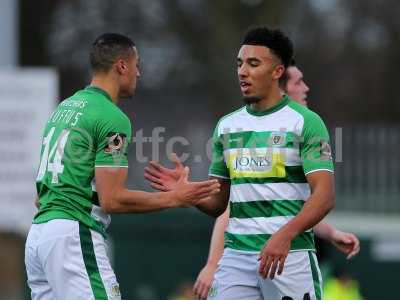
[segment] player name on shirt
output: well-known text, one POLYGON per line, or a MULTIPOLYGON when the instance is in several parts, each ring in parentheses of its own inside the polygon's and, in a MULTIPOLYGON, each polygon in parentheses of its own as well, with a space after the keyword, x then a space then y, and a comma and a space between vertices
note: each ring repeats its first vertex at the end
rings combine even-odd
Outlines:
POLYGON ((83 90, 79 91, 69 98, 60 103, 47 122, 43 137, 40 164, 37 175, 36 182, 40 205, 40 209, 34 218, 34 223, 43 223, 53 219, 67 219, 76 220, 99 232, 104 234, 107 227, 110 222, 110 216, 102 211, 97 194, 95 180, 95 167, 128 167, 127 154, 127 148, 131 139, 131 125, 129 119, 113 102, 109 95, 99 88, 91 86, 83 90))

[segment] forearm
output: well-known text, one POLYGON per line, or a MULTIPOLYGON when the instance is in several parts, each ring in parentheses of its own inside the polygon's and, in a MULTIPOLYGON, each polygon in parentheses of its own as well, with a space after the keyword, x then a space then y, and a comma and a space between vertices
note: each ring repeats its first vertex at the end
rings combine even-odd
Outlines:
POLYGON ((205 201, 202 201, 198 204, 196 206, 199 210, 205 213, 210 216, 214 217, 218 217, 223 214, 223 213, 226 209, 228 203, 228 199, 224 199, 226 198, 220 196, 220 194, 216 194, 216 195, 211 196, 211 198, 205 201))
POLYGON ((215 222, 211 239, 209 253, 207 263, 209 265, 216 266, 222 255, 224 248, 224 233, 227 227, 229 220, 229 206, 223 214, 218 217, 215 222))
MULTIPOLYGON (((196 206, 199 210, 209 215, 214 217, 218 217, 226 211, 228 204, 229 200, 230 188, 230 182, 227 180, 223 180, 218 178, 220 185, 220 192, 211 196, 212 197, 204 201, 199 202, 196 206)), ((214 177, 210 177, 210 179, 217 179, 214 177)))
POLYGON ((319 237, 325 240, 330 241, 333 239, 334 234, 336 230, 335 228, 327 223, 323 222, 319 222, 314 228, 314 233, 319 237))
POLYGON ((177 207, 177 203, 174 199, 172 192, 158 192, 154 193, 135 190, 121 189, 120 191, 116 191, 111 201, 107 201, 109 204, 104 207, 107 212, 112 213, 143 213, 157 211, 174 207, 177 207))
POLYGON ((334 206, 334 198, 333 194, 329 195, 325 193, 316 193, 311 195, 305 203, 302 209, 296 217, 295 217, 279 230, 284 232, 292 239, 299 234, 311 228, 320 222, 328 213, 334 206))

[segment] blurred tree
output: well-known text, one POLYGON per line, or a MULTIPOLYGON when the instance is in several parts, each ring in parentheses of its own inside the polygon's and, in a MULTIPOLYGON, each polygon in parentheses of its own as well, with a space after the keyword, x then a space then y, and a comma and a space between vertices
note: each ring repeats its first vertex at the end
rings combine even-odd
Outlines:
POLYGON ((88 78, 88 66, 87 53, 90 42, 99 34, 105 31, 119 31, 135 38, 141 53, 143 74, 142 86, 146 89, 200 89, 209 94, 202 103, 216 116, 229 111, 240 104, 236 79, 235 58, 243 33, 250 25, 261 24, 282 28, 294 39, 297 59, 311 87, 311 106, 332 122, 396 121, 400 103, 390 100, 395 97, 393 88, 396 78, 394 66, 399 60, 396 49, 400 48, 398 18, 399 6, 395 0, 387 0, 384 5, 375 1, 312 0, 304 1, 223 0, 219 1, 203 0, 152 0, 123 0, 116 2, 101 0, 89 1, 76 0, 54 2, 46 48, 52 63, 64 70, 78 70, 83 80, 88 78))

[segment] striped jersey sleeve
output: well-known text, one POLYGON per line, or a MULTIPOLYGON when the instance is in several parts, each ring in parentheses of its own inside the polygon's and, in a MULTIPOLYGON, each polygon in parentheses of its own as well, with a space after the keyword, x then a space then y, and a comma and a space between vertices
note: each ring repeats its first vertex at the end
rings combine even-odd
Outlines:
POLYGON ((223 178, 229 179, 229 173, 224 157, 224 155, 223 150, 224 152, 223 140, 222 136, 218 132, 218 126, 219 124, 216 125, 212 139, 212 147, 211 160, 211 164, 209 168, 209 176, 213 176, 223 178))
POLYGON ((319 170, 327 170, 333 172, 334 169, 329 135, 326 127, 323 121, 316 113, 309 111, 309 113, 304 116, 304 126, 302 131, 302 135, 300 147, 300 153, 304 174, 307 174, 319 170))

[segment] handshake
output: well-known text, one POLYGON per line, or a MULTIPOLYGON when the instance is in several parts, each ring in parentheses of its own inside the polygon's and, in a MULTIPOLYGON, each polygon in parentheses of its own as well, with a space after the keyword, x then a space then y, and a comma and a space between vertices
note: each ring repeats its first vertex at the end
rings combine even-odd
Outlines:
POLYGON ((149 166, 145 168, 144 176, 150 183, 153 188, 159 191, 173 193, 173 196, 176 202, 176 207, 186 207, 195 206, 210 200, 212 196, 220 192, 220 184, 218 180, 214 179, 198 182, 188 182, 189 171, 189 167, 183 165, 174 152, 171 157, 171 158, 176 168, 172 169, 167 168, 156 162, 150 161, 149 166))

